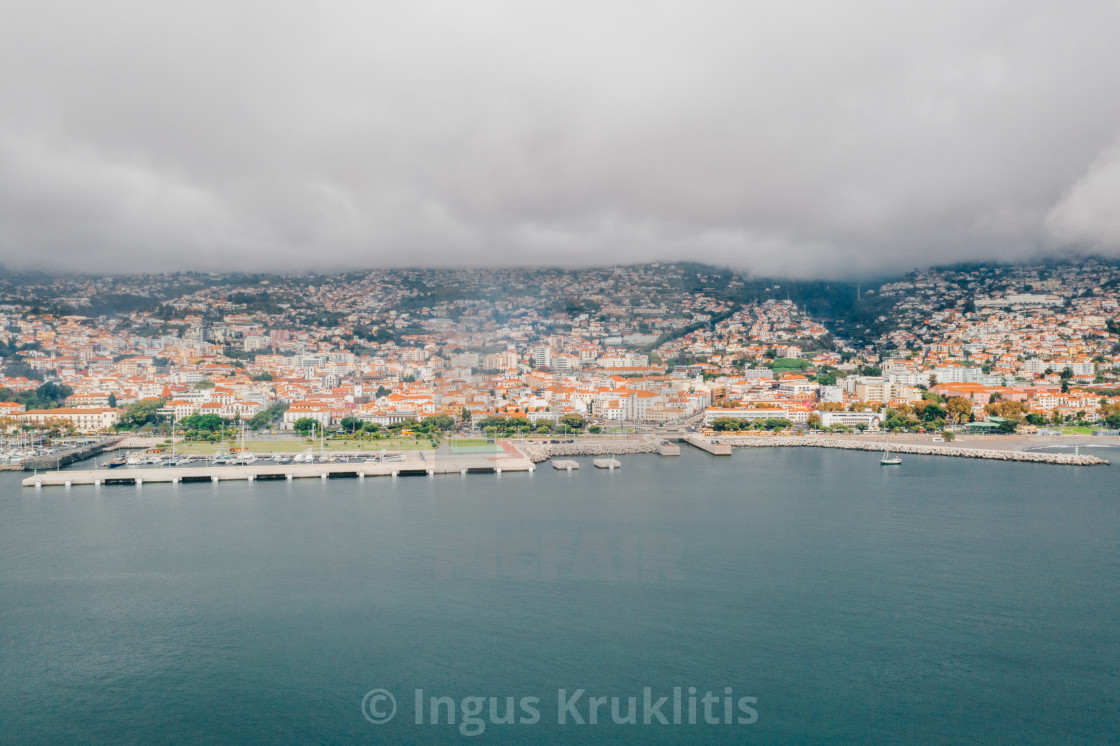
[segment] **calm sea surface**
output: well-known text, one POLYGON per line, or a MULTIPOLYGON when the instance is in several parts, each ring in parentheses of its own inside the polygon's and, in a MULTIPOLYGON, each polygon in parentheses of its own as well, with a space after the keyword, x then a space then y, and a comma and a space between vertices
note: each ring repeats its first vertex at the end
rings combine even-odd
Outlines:
POLYGON ((540 470, 530 475, 204 484, 22 489, 17 474, 0 474, 0 741, 16 743, 221 743, 446 742, 462 740, 463 715, 477 742, 856 743, 1117 743, 1120 738, 1120 484, 1117 467, 1079 468, 905 456, 902 467, 880 468, 877 454, 810 449, 740 450, 722 461, 687 449, 681 458, 624 457, 618 472, 540 470), (623 718, 636 697, 635 725, 612 723, 612 703, 623 718), (378 688, 396 697, 395 718, 373 725, 392 708, 378 688), (668 698, 654 715, 643 711, 647 686, 653 703, 668 698), (501 725, 509 696, 515 720, 537 721, 501 725), (605 697, 592 725, 591 697, 605 697), (674 687, 680 694, 679 724, 674 724, 674 687))

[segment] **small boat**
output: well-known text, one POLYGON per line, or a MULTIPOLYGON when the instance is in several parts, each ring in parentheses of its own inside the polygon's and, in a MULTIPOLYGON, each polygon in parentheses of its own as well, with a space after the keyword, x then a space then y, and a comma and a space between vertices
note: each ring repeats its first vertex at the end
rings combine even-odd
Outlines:
POLYGON ((888 446, 884 451, 880 463, 882 465, 900 465, 902 462, 901 458, 896 456, 891 458, 889 448, 888 446))
POLYGON ((286 464, 292 462, 292 457, 287 455, 278 455, 280 456, 275 456, 273 460, 278 464, 286 464))
POLYGON ((107 464, 108 468, 116 468, 124 465, 128 462, 125 456, 121 456, 111 459, 107 464))

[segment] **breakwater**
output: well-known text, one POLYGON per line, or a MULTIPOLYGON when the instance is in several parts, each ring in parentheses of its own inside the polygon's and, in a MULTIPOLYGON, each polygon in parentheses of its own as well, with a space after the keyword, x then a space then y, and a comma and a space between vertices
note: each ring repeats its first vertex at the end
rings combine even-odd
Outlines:
POLYGON ((115 436, 95 443, 61 451, 57 453, 31 457, 21 462, 17 468, 28 471, 54 469, 96 456, 104 451, 115 449, 123 438, 123 436, 115 436))
POLYGON ((175 484, 192 482, 265 481, 315 478, 324 480, 346 478, 363 480, 367 477, 434 476, 438 474, 501 474, 505 472, 532 471, 536 468, 528 459, 517 457, 477 458, 450 458, 428 461, 417 459, 395 462, 347 462, 280 464, 261 463, 241 466, 214 466, 48 471, 25 478, 22 483, 24 487, 91 485, 95 486, 129 484, 140 486, 144 484, 164 482, 175 484))
POLYGON ((536 464, 557 456, 602 456, 658 453, 660 440, 586 440, 573 443, 552 444, 548 443, 527 443, 521 449, 524 454, 536 464))
MULTIPOLYGON (((853 440, 812 436, 742 436, 722 435, 717 438, 718 444, 739 447, 814 447, 879 452, 889 447, 892 454, 906 454, 1084 466, 1111 464, 1108 460, 1085 454, 1067 454, 975 448, 948 445, 940 446, 853 440)), ((526 456, 536 464, 554 457, 625 455, 659 453, 659 438, 643 441, 585 440, 567 444, 527 443, 522 449, 526 456)), ((688 442, 699 439, 707 441, 703 436, 691 436, 688 442)))
POLYGON ((1046 453, 947 446, 933 446, 897 443, 857 441, 809 436, 720 436, 718 442, 736 447, 814 447, 881 452, 889 447, 892 454, 930 455, 951 457, 1083 466, 1111 464, 1108 460, 1089 455, 1046 453))

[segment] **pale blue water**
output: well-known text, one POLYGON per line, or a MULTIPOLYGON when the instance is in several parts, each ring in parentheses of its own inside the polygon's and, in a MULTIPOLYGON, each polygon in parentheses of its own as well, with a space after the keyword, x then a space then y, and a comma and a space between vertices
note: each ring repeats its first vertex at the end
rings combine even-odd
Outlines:
POLYGON ((1118 743, 1120 728, 1120 502, 1117 467, 1077 468, 913 457, 897 468, 881 468, 875 453, 793 449, 740 451, 722 461, 687 449, 681 458, 624 457, 621 471, 561 473, 545 467, 530 475, 170 485, 24 490, 15 474, 0 475, 0 741, 14 743, 303 743, 459 741, 458 725, 415 723, 414 689, 428 696, 497 697, 500 717, 507 697, 539 697, 540 723, 486 726, 477 742, 856 743, 1118 743), (704 725, 702 703, 696 725, 642 725, 642 689, 649 686, 656 701, 682 686, 686 722, 688 688, 757 698, 754 724, 704 725), (595 725, 557 724, 559 688, 587 690, 576 709, 587 720, 590 696, 638 697, 637 725, 612 725, 609 700, 595 725), (390 723, 374 726, 363 717, 363 695, 379 687, 395 693, 399 711, 390 723))

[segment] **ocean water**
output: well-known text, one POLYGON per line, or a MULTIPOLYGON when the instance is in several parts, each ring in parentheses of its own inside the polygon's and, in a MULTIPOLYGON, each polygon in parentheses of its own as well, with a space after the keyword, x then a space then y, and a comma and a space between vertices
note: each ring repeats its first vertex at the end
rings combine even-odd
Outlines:
POLYGON ((616 473, 595 470, 585 458, 579 471, 421 478, 23 489, 16 474, 0 474, 0 741, 7 743, 277 743, 419 742, 647 743, 1118 743, 1120 732, 1120 490, 1116 467, 1081 468, 906 456, 902 467, 880 468, 877 454, 816 449, 741 450, 722 460, 686 448, 680 459, 632 455, 616 473), (613 723, 627 715, 634 696, 636 723, 613 723))

